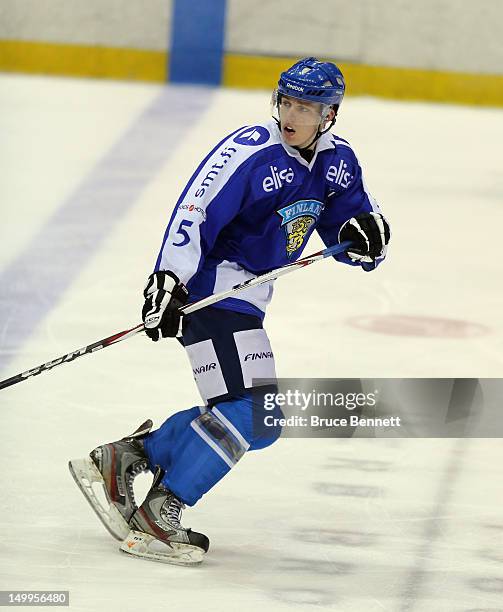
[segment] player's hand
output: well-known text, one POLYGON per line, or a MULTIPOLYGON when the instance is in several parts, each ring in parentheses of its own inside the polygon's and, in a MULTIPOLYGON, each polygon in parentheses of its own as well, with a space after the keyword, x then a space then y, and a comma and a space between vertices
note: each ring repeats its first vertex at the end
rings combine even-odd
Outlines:
POLYGON ((142 318, 144 322, 146 334, 154 341, 158 341, 160 338, 173 337, 178 333, 181 315, 178 309, 188 302, 188 292, 184 284, 180 282, 177 276, 172 271, 158 271, 149 276, 144 292, 145 303, 142 310, 142 318))
POLYGON ((390 238, 390 229, 388 223, 381 213, 374 212, 369 212, 358 215, 346 221, 342 226, 339 232, 339 243, 347 240, 353 243, 347 253, 348 257, 354 262, 369 263, 373 263, 375 259, 382 255, 385 247, 388 243, 390 238))

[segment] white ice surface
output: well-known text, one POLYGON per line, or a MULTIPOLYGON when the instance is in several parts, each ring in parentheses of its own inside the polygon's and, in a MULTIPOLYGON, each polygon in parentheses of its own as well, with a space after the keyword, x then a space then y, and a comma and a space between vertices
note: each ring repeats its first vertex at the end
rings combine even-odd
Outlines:
MULTIPOLYGON (((185 523, 208 534, 213 545, 203 565, 192 570, 125 558, 94 516, 68 474, 67 459, 83 456, 97 444, 121 437, 149 416, 158 425, 174 411, 199 403, 186 357, 176 342, 153 343, 139 337, 0 392, 1 454, 0 589, 70 589, 72 610, 202 610, 207 611, 297 610, 457 612, 503 610, 503 532, 500 440, 283 439, 269 449, 249 455, 183 519, 185 523)), ((347 98, 336 131, 352 142, 363 166, 367 182, 393 224, 393 242, 388 261, 371 275, 326 261, 279 280, 266 322, 281 377, 503 377, 503 303, 501 249, 503 181, 501 171, 503 111, 347 98), (483 326, 484 334, 453 338, 372 333, 349 324, 351 318, 378 314, 453 319, 483 326)), ((30 240, 160 91, 156 86, 4 76, 0 77, 1 177, 0 273, 30 247, 30 240)), ((268 92, 247 93, 222 90, 215 92, 205 113, 195 113, 184 140, 165 143, 174 152, 86 264, 72 271, 75 278, 1 373, 3 379, 138 322, 143 284, 155 258, 172 205, 200 159, 225 132, 267 117, 268 92)), ((35 260, 27 279, 41 299, 45 286, 38 286, 35 260)), ((18 306, 4 285, 0 297, 14 311, 18 306)), ((9 330, 9 317, 0 323, 0 340, 9 330)), ((314 239, 305 252, 315 251, 319 243, 314 239)))

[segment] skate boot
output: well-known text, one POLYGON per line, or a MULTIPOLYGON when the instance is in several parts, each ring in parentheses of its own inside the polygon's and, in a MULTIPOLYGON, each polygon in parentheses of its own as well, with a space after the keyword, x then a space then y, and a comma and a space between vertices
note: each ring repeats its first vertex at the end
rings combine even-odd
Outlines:
POLYGON ((149 433, 153 422, 149 419, 144 423, 132 434, 118 441, 99 446, 92 451, 87 458, 69 461, 69 469, 76 483, 107 530, 118 540, 123 540, 128 534, 130 529, 127 523, 137 508, 134 498, 133 481, 138 474, 147 470, 148 463, 144 451, 142 438, 149 433), (103 494, 99 498, 93 484, 101 488, 103 494))
POLYGON ((121 545, 120 550, 128 554, 142 558, 161 562, 179 565, 193 565, 201 563, 209 547, 209 540, 205 535, 181 526, 180 519, 182 510, 185 506, 172 492, 160 483, 163 475, 162 470, 157 471, 152 487, 143 503, 130 520, 130 532, 121 545))

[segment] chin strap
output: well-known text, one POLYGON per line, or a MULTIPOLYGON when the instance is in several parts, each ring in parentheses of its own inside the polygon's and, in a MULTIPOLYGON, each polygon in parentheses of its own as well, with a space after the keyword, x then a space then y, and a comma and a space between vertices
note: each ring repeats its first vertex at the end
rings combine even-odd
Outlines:
POLYGON ((335 116, 330 123, 330 125, 322 131, 320 131, 318 127, 318 129, 316 134, 313 139, 309 144, 304 147, 293 147, 301 153, 304 151, 309 150, 312 145, 316 143, 321 136, 326 133, 335 125, 336 121, 336 116, 335 116))

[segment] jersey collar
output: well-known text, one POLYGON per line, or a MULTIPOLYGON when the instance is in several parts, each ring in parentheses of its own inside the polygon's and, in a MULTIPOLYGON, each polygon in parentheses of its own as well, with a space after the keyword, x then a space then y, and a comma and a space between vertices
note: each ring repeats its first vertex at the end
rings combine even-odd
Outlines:
POLYGON ((275 134, 278 141, 281 144, 288 155, 294 158, 302 165, 311 170, 317 158, 318 154, 322 151, 332 149, 332 151, 335 147, 333 141, 333 135, 330 131, 325 133, 318 139, 313 157, 309 163, 303 158, 298 150, 285 143, 282 138, 281 133, 277 124, 275 121, 271 121, 272 125, 271 130, 275 134))

